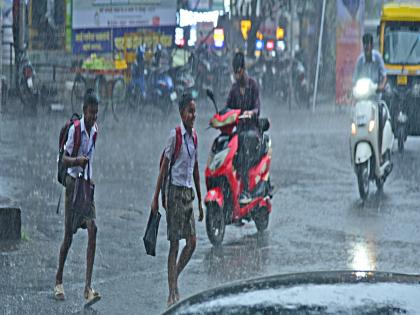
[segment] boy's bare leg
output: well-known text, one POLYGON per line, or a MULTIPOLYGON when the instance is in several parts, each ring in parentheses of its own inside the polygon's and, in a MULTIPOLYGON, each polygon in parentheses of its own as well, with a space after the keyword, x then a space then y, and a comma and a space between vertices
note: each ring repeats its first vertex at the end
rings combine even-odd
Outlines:
POLYGON ((169 291, 168 302, 167 300, 168 306, 169 306, 175 303, 176 301, 175 294, 177 286, 177 259, 179 247, 179 241, 170 241, 170 247, 168 259, 168 281, 169 291))
POLYGON ((87 223, 88 239, 87 254, 87 266, 86 273, 85 292, 89 289, 91 288, 91 283, 94 261, 95 257, 96 245, 96 241, 97 227, 94 220, 91 220, 91 221, 87 223))
POLYGON ((191 258, 194 251, 196 247, 196 236, 194 235, 192 236, 191 236, 186 240, 186 244, 181 253, 180 258, 177 264, 177 275, 179 276, 186 266, 191 258))
POLYGON ((71 247, 73 235, 72 230, 70 224, 70 220, 65 219, 65 225, 64 238, 62 244, 60 248, 59 259, 59 263, 56 275, 56 285, 61 284, 62 284, 63 280, 63 272, 65 263, 70 247, 71 247))

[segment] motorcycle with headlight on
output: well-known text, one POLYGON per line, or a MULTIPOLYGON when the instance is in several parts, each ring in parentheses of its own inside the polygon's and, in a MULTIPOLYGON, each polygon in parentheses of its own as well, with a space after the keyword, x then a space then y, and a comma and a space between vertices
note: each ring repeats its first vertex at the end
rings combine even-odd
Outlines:
POLYGON ((353 96, 356 101, 352 117, 350 143, 351 162, 357 177, 358 189, 362 200, 366 200, 369 193, 369 186, 371 181, 375 181, 378 190, 382 190, 387 177, 391 172, 393 167, 392 160, 392 151, 394 140, 394 136, 391 124, 391 117, 386 103, 378 99, 376 92, 377 88, 377 84, 373 83, 370 79, 362 78, 357 81, 353 89, 353 96))

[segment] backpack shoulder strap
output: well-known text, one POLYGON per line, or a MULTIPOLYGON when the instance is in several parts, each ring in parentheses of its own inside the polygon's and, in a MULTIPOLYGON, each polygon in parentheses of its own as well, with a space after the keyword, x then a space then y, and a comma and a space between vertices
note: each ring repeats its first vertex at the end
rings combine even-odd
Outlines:
POLYGON ((93 135, 93 146, 97 145, 96 144, 97 137, 98 133, 98 127, 96 123, 95 124, 95 133, 93 135))
POLYGON ((195 149, 197 149, 198 143, 198 137, 195 129, 193 129, 193 138, 195 149))
POLYGON ((74 145, 72 155, 73 157, 77 156, 77 154, 80 148, 81 142, 81 127, 80 120, 75 120, 73 124, 74 126, 74 145))
POLYGON ((175 130, 176 131, 175 140, 175 146, 173 155, 171 160, 171 164, 174 164, 179 155, 181 149, 182 141, 182 136, 181 127, 179 126, 177 126, 175 130))

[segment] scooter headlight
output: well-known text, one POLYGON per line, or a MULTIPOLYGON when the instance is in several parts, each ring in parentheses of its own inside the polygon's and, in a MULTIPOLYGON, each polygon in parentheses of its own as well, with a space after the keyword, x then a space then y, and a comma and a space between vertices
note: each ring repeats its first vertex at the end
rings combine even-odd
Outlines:
POLYGON ((221 151, 214 155, 212 159, 209 160, 208 165, 208 166, 211 171, 215 171, 217 169, 223 164, 227 157, 230 151, 230 149, 229 147, 221 151))
POLYGON ((356 135, 357 132, 356 125, 354 122, 351 124, 351 133, 353 136, 356 135))
POLYGON ((370 79, 362 78, 364 79, 359 79, 353 89, 353 93, 354 97, 358 99, 361 98, 365 98, 369 97, 375 93, 378 84, 374 84, 370 79))
POLYGON ((374 120, 370 120, 368 128, 368 131, 371 133, 375 128, 375 122, 374 120))

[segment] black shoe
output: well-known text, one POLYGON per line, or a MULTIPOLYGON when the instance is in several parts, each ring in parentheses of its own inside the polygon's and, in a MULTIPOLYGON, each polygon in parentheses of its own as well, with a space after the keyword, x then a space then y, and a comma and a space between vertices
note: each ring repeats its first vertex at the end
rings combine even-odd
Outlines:
POLYGON ((272 199, 276 191, 276 187, 270 183, 268 189, 268 196, 272 199))
POLYGON ((240 196, 239 200, 240 204, 249 204, 252 200, 252 198, 249 192, 245 191, 244 190, 240 196))
POLYGON ((244 225, 245 223, 241 220, 243 219, 239 219, 239 220, 234 222, 233 225, 237 227, 240 227, 244 225))

